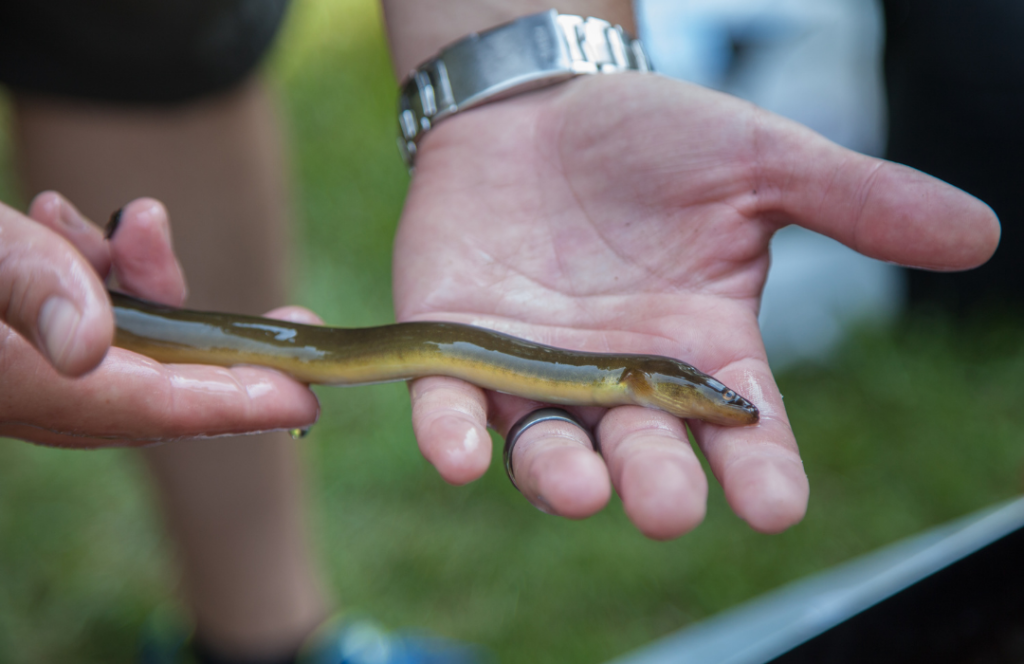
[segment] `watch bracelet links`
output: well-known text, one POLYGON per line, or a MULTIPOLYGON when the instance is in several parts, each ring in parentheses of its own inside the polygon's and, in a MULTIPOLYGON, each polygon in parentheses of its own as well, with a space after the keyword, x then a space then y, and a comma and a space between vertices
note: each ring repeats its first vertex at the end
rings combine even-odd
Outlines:
POLYGON ((598 18, 558 14, 554 9, 513 21, 479 34, 475 33, 452 44, 411 72, 400 86, 398 122, 399 126, 398 148, 407 166, 412 170, 420 138, 438 122, 457 112, 531 90, 556 84, 579 75, 630 71, 651 72, 653 68, 640 40, 633 38, 620 26, 598 18), (563 49, 554 48, 569 57, 561 66, 536 72, 516 72, 521 75, 473 95, 458 95, 453 88, 446 57, 465 44, 480 43, 490 36, 528 22, 534 38, 551 38, 561 42, 563 49))

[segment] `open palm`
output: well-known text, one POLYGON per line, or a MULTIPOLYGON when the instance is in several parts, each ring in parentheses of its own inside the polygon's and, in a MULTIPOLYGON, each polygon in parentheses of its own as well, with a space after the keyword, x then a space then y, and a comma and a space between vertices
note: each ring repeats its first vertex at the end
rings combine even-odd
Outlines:
MULTIPOLYGON (((768 366, 757 324, 759 299, 768 269, 770 234, 791 222, 830 236, 871 257, 922 267, 965 270, 986 260, 998 242, 999 224, 984 203, 916 171, 846 151, 804 128, 730 97, 649 74, 592 77, 470 111, 442 123, 424 139, 395 247, 395 301, 399 320, 453 320, 487 327, 551 345, 583 350, 667 355, 689 362, 751 399, 761 409, 761 422, 754 427, 726 428, 690 421, 691 429, 734 510, 758 530, 779 531, 800 520, 806 508, 808 485, 781 399, 768 366)), ((632 519, 646 535, 667 539, 693 528, 704 515, 707 484, 681 421, 664 413, 637 407, 576 410, 598 435, 602 456, 594 455, 584 433, 570 426, 546 423, 530 429, 516 446, 514 462, 519 489, 540 508, 577 519, 602 508, 613 484, 632 519)), ((424 379, 413 384, 414 424, 421 449, 447 480, 459 483, 477 478, 491 461, 483 427, 488 421, 501 433, 538 404, 491 393, 448 379, 424 379)))

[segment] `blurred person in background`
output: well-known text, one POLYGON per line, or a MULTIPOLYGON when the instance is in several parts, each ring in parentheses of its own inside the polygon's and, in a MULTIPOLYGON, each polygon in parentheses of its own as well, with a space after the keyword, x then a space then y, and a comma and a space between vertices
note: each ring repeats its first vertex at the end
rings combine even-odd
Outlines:
POLYGON ((981 268, 953 275, 916 270, 908 271, 910 302, 960 313, 984 307, 1001 307, 1019 313, 1024 307, 1024 262, 1019 258, 1024 250, 1024 171, 1019 158, 1024 149, 1024 54, 1019 43, 1024 31, 1024 4, 1010 0, 962 0, 938 3, 925 0, 885 0, 886 41, 884 67, 889 114, 888 158, 932 174, 988 202, 1004 224, 999 251, 981 268))
MULTIPOLYGON (((998 240, 998 224, 986 205, 925 175, 850 152, 797 125, 727 96, 656 76, 618 75, 588 77, 457 115, 437 125, 423 140, 395 246, 395 303, 398 320, 437 319, 471 322, 559 346, 686 357, 752 398, 762 410, 758 428, 724 429, 696 422, 691 427, 734 511, 757 530, 776 533, 801 520, 809 486, 759 338, 757 312, 772 232, 790 221, 821 232, 875 258, 941 269, 967 269, 987 259, 998 240)), ((192 285, 189 306, 257 313, 283 302, 287 269, 287 209, 279 134, 268 95, 250 73, 280 23, 285 3, 271 0, 121 3, 57 1, 0 7, 0 78, 12 88, 17 159, 25 190, 58 189, 94 220, 143 193, 161 199, 172 212, 180 262, 192 285)), ((233 439, 181 442, 143 450, 180 557, 184 598, 196 625, 193 653, 202 662, 288 662, 329 614, 303 533, 298 466, 293 440, 276 433, 233 439)), ((627 407, 578 412, 602 445, 599 457, 585 431, 562 423, 532 427, 514 451, 517 485, 527 499, 547 512, 578 519, 602 509, 614 485, 636 527, 657 540, 678 537, 703 519, 708 484, 681 422, 664 413, 627 407)), ((123 287, 149 297, 180 302, 185 290, 170 250, 164 210, 150 199, 131 204, 106 244, 64 200, 49 193, 29 211, 41 229, 13 211, 5 219, 63 256, 51 271, 84 269, 64 242, 74 245, 96 273, 81 290, 64 294, 84 310, 76 339, 90 332, 92 351, 72 363, 35 335, 34 317, 5 319, 32 339, 65 374, 81 373, 102 355, 110 315, 96 290, 111 261, 123 287)), ((411 384, 414 429, 421 449, 447 481, 460 484, 478 478, 490 464, 489 423, 502 434, 537 405, 449 379, 429 378, 411 384)), ((467 0, 384 1, 396 72, 403 73, 463 36, 548 7, 529 0, 496 5, 467 0)), ((432 660, 410 653, 405 642, 342 626, 331 638, 336 661, 456 661, 455 650, 432 660), (347 656, 357 643, 373 645, 363 660, 347 656)), ((287 426, 309 415, 308 393, 280 378, 271 388, 291 395, 294 408, 258 425, 242 416, 217 432, 287 426)), ((630 2, 580 0, 559 5, 562 12, 602 17, 635 33, 630 2)), ((11 432, 28 440, 54 442, 25 431, 11 432)))

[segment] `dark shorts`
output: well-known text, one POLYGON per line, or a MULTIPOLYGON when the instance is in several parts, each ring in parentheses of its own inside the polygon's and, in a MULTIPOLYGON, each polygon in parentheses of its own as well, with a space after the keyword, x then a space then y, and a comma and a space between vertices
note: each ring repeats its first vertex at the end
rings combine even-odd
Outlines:
POLYGON ((115 102, 142 103, 168 103, 183 102, 229 88, 244 79, 268 49, 282 22, 288 0, 0 0, 0 82, 16 90, 115 102))

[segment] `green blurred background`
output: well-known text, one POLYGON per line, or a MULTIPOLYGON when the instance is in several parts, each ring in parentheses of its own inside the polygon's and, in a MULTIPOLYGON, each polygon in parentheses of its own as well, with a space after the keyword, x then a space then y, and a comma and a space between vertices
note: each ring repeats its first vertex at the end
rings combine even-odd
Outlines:
MULTIPOLYGON (((543 515, 517 496, 497 463, 482 480, 461 489, 445 485, 420 457, 411 433, 404 385, 322 390, 323 419, 301 444, 307 463, 312 531, 332 595, 342 608, 375 617, 391 627, 423 629, 488 646, 504 663, 598 663, 776 586, 1021 492, 1023 481, 1024 320, 1000 311, 959 320, 917 311, 892 330, 863 330, 844 346, 829 365, 792 369, 779 377, 813 488, 810 509, 803 523, 777 537, 756 534, 730 513, 717 486, 712 488, 707 521, 692 534, 671 543, 648 542, 630 525, 617 501, 588 521, 571 522, 543 515)), ((62 662, 130 662, 142 624, 157 607, 175 605, 171 559, 137 461, 131 451, 76 452, 47 450, 3 439, 0 443, 0 662, 19 664, 62 662)), ((374 0, 307 0, 297 4, 266 70, 285 107, 291 137, 300 246, 295 300, 316 309, 331 324, 353 326, 390 322, 390 242, 408 181, 394 146, 394 81, 374 0)), ((6 135, 0 130, 0 200, 20 202, 14 193, 6 135)))

